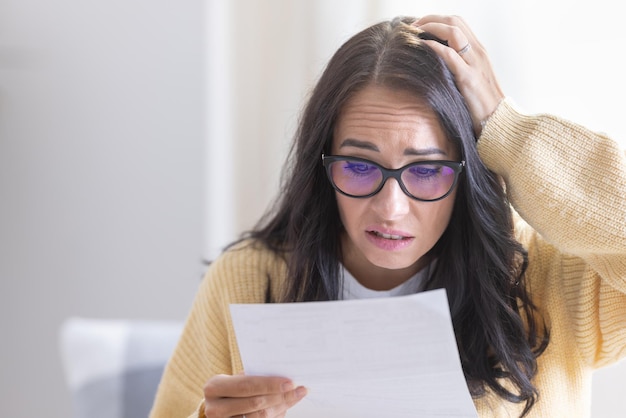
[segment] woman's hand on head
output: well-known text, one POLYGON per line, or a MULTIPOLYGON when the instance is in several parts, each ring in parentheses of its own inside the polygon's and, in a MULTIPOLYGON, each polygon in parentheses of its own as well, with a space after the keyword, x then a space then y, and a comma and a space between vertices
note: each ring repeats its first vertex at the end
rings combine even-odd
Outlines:
POLYGON ((448 47, 436 41, 426 41, 445 62, 454 75, 457 86, 466 101, 470 111, 476 136, 478 137, 482 130, 482 124, 495 110, 505 96, 498 82, 486 51, 464 20, 457 16, 428 15, 417 20, 414 25, 442 40, 448 42, 448 47))
POLYGON ((287 410, 303 398, 306 394, 305 387, 297 387, 288 379, 280 377, 266 376, 248 376, 240 374, 238 375, 216 375, 209 379, 204 386, 204 413, 207 418, 227 418, 234 417, 259 418, 277 418, 284 417, 287 410))

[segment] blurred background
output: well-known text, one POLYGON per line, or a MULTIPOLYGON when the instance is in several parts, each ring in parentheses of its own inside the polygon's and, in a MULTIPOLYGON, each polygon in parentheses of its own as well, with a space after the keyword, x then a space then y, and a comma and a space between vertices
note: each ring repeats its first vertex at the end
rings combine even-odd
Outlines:
MULTIPOLYGON (((626 145, 622 100, 626 95, 624 48, 626 42, 617 2, 606 0, 431 1, 409 0, 0 0, 0 323, 2 334, 0 349, 0 417, 23 418, 38 415, 54 418, 72 417, 72 408, 59 353, 59 329, 68 317, 183 321, 205 269, 204 262, 216 256, 222 247, 256 222, 277 190, 281 166, 305 99, 327 60, 346 38, 370 24, 399 15, 456 14, 464 16, 490 53, 505 92, 528 112, 551 112, 609 134, 626 145)), ((599 372, 594 385, 594 417, 622 416, 626 365, 621 364, 599 372)))

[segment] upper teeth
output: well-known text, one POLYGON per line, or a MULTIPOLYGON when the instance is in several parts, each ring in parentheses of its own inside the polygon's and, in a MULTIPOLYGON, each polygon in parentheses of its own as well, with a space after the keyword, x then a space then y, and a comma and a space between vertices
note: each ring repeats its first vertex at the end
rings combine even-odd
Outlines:
POLYGON ((401 240, 403 237, 399 235, 395 235, 387 234, 379 232, 375 232, 378 233, 376 234, 386 239, 401 240))

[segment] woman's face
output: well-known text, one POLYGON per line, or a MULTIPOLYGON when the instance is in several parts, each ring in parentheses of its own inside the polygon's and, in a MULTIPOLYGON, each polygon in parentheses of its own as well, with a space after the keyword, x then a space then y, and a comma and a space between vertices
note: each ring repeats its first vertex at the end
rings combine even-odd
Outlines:
MULTIPOLYGON (((345 230, 342 240, 343 264, 364 286, 378 290, 390 289, 407 280, 429 262, 423 257, 439 239, 448 225, 453 208, 456 191, 439 201, 425 202, 415 200, 404 193, 395 179, 389 178, 379 193, 369 198, 352 198, 336 192, 339 213, 345 230)), ((433 111, 424 105, 414 96, 402 91, 371 85, 360 91, 345 104, 335 126, 331 154, 364 158, 391 169, 399 168, 409 163, 426 160, 447 160, 458 161, 458 156, 453 145, 446 137, 433 111)))

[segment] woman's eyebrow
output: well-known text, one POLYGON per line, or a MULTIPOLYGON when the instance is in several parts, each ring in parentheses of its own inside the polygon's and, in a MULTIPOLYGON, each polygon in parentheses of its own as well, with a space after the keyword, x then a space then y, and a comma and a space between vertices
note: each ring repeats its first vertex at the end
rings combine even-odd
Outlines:
POLYGON ((435 147, 429 147, 431 148, 417 149, 413 148, 409 148, 405 149, 404 154, 404 155, 411 156, 417 156, 436 155, 440 155, 445 156, 449 155, 443 150, 435 147))
MULTIPOLYGON (((343 141, 338 148, 351 147, 379 152, 380 152, 379 148, 372 142, 350 138, 343 141)), ((443 150, 436 147, 423 148, 425 149, 408 148, 404 150, 404 155, 411 156, 417 156, 438 155, 447 156, 448 154, 443 150)))
POLYGON ((370 150, 378 152, 380 151, 378 147, 374 144, 370 142, 366 141, 349 138, 347 139, 346 139, 340 144, 339 148, 348 147, 355 147, 357 148, 370 150))

